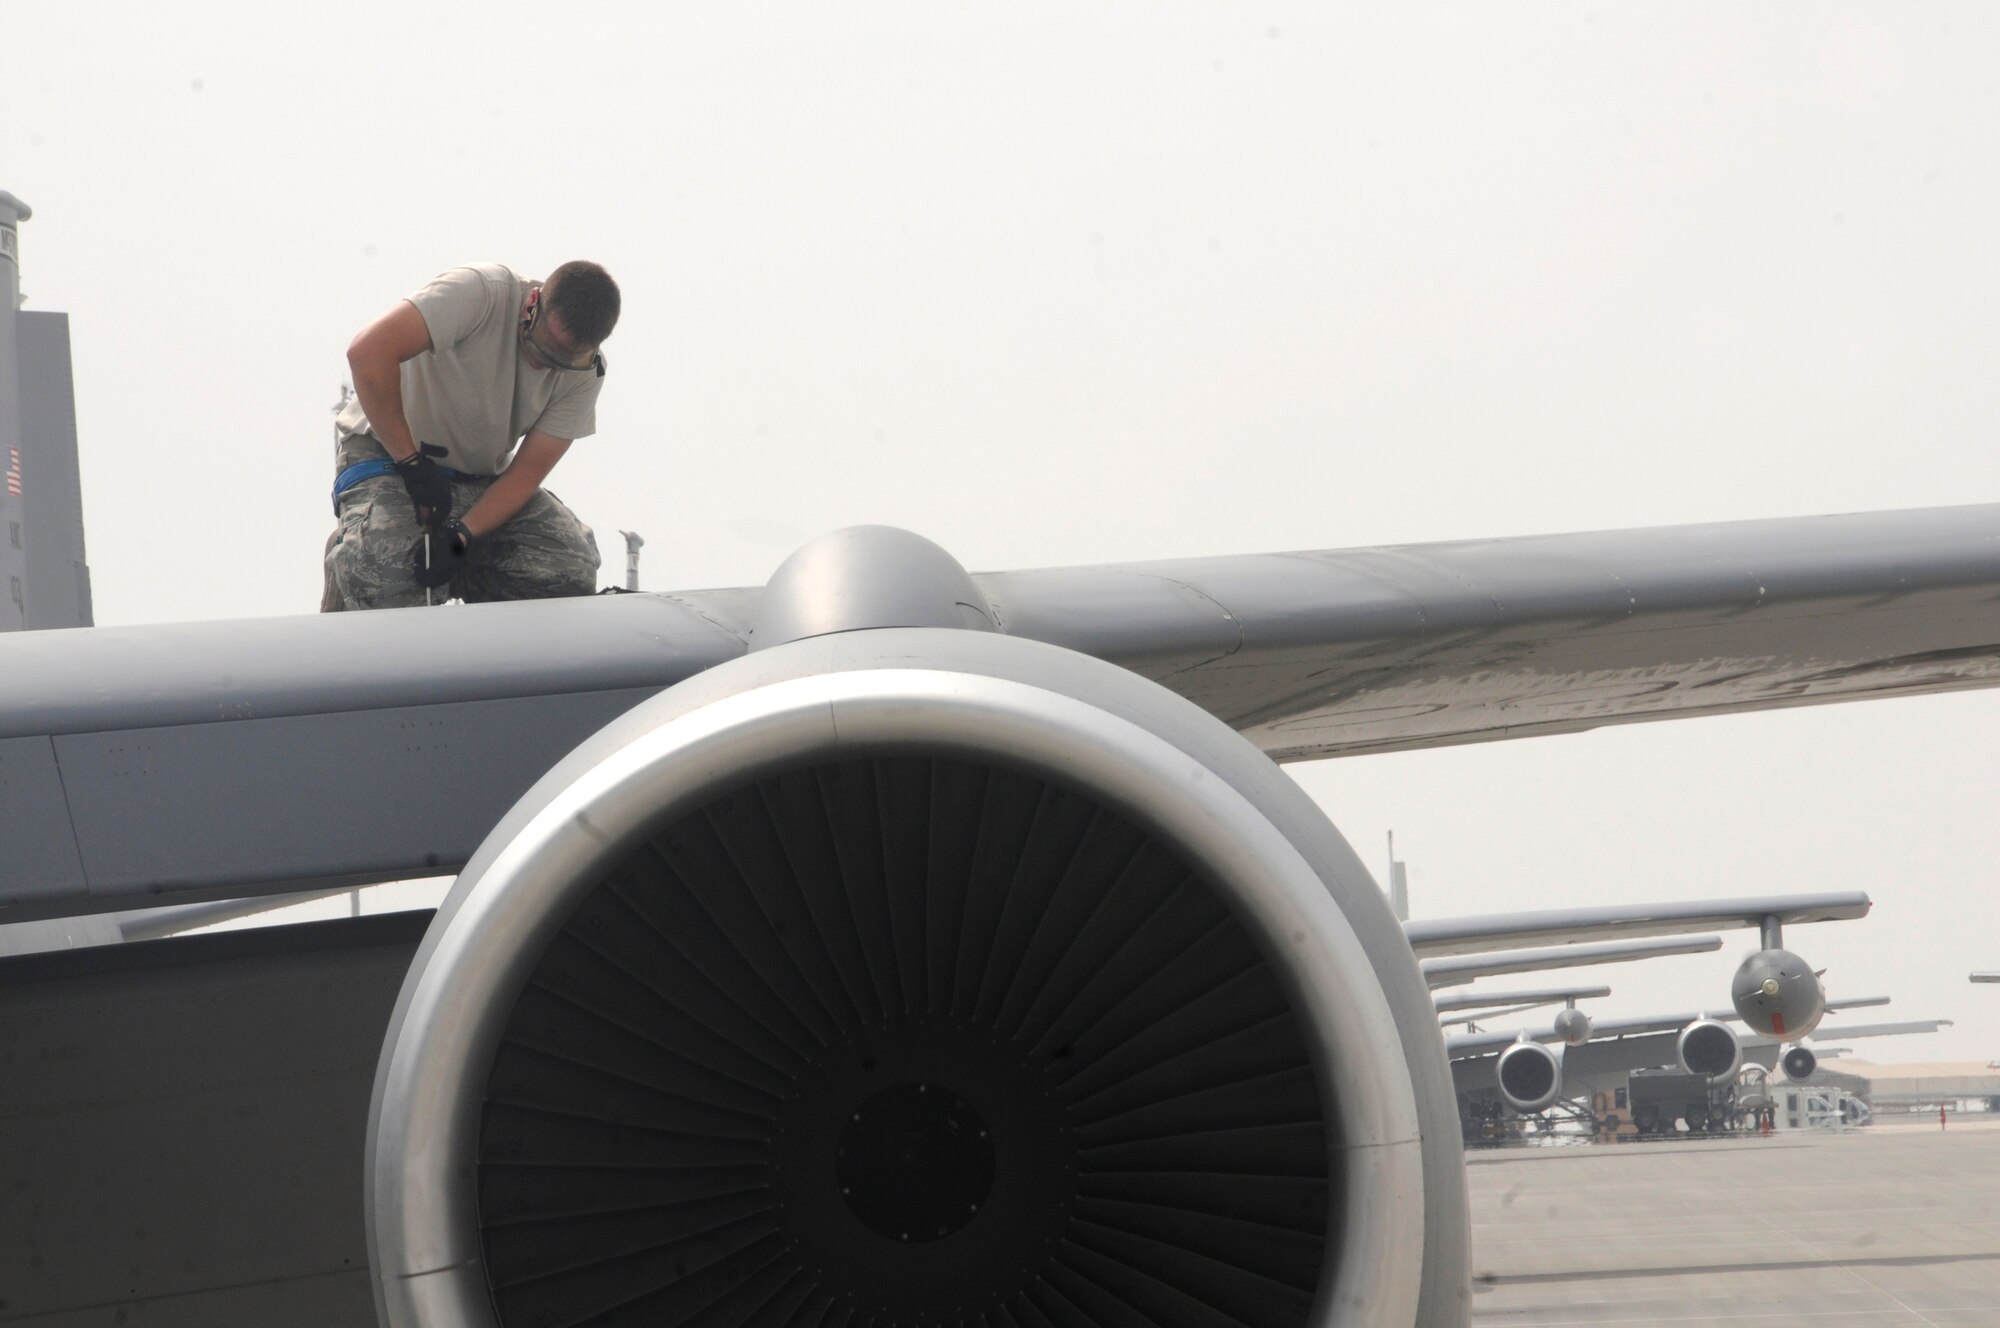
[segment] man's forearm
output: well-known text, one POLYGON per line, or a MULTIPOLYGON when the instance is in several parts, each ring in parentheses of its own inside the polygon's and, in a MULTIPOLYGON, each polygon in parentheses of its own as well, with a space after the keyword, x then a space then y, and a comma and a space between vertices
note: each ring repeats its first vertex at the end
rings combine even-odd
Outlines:
POLYGON ((415 453, 418 445, 407 422, 402 399, 400 364, 391 361, 386 367, 366 360, 359 362, 349 357, 355 393, 375 437, 382 442, 392 460, 401 461, 415 453))

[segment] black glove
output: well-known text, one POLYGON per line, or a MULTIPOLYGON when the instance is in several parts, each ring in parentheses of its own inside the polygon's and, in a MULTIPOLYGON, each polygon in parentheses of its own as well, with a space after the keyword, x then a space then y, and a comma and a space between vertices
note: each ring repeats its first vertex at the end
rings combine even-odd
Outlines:
POLYGON ((459 520, 449 520, 419 539, 414 551, 415 574, 418 585, 429 588, 443 587, 464 568, 468 551, 475 537, 459 520))
POLYGON ((450 480, 439 468, 433 458, 447 455, 447 449, 420 442, 418 450, 409 457, 395 464, 395 471, 401 479, 414 505, 418 522, 439 530, 450 516, 453 498, 450 480))

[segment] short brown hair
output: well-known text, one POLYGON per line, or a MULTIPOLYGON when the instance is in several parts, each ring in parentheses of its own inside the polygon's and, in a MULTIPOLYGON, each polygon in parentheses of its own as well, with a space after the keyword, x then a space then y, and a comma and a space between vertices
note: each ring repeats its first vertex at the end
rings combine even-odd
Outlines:
POLYGON ((609 337, 620 314, 620 290, 603 266, 592 262, 579 260, 562 263, 544 282, 544 294, 551 312, 559 315, 564 328, 578 346, 597 346, 609 337))

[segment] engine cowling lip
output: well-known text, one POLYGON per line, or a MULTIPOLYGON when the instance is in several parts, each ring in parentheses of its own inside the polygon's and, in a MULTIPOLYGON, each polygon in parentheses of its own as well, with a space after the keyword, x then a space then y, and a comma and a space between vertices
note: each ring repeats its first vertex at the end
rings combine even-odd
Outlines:
POLYGON ((882 744, 1018 762, 1091 787, 1209 864, 1243 902, 1244 915, 1274 949, 1294 952, 1281 968, 1326 1054, 1320 1074, 1349 1150, 1350 1186, 1341 1201, 1340 1250, 1327 1262, 1336 1284, 1322 1288, 1321 1305, 1368 1305, 1368 1322, 1409 1322, 1419 1293, 1424 1191, 1417 1111, 1394 1020, 1358 940, 1307 859, 1246 799, 1181 749, 1132 722, 1046 687, 948 670, 888 668, 813 675, 751 688, 643 733, 552 794, 510 840, 474 858, 411 975, 397 1029, 384 1053, 370 1143, 370 1243, 385 1324, 487 1328, 495 1322, 483 1288, 473 1182, 480 1087, 510 1006, 531 965, 596 875, 656 825, 715 793, 719 771, 735 782, 801 759, 882 744))

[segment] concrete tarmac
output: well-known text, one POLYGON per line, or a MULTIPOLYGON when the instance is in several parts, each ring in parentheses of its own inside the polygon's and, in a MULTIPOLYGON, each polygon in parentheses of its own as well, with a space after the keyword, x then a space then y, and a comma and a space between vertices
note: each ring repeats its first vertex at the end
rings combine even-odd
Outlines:
POLYGON ((1912 1325, 2000 1328, 2000 1118, 1955 1116, 1943 1129, 1934 1116, 1837 1132, 1795 1132, 1739 1139, 1473 1151, 1467 1155, 1473 1218, 1474 1324, 1481 1328, 1595 1325, 1641 1328, 1736 1325, 1740 1328, 1871 1328, 1912 1325))

